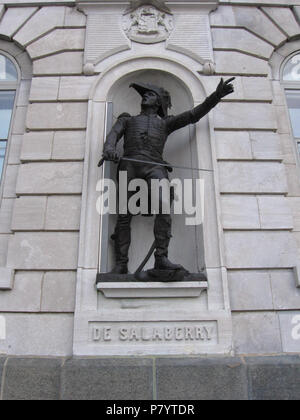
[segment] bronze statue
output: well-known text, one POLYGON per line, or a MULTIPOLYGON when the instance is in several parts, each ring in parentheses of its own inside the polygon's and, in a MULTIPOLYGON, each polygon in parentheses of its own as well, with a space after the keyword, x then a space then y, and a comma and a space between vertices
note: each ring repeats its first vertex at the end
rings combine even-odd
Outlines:
MULTIPOLYGON (((196 123, 218 104, 223 97, 232 93, 234 89, 232 83, 234 77, 226 81, 221 80, 215 92, 208 97, 203 103, 191 110, 175 116, 168 116, 168 109, 172 107, 170 94, 163 88, 148 84, 136 83, 131 85, 142 97, 141 112, 138 116, 121 115, 108 135, 104 146, 103 159, 112 161, 119 162, 119 171, 127 171, 128 183, 135 178, 140 178, 145 180, 150 188, 151 179, 168 179, 168 166, 163 159, 163 150, 168 137, 171 133, 187 125, 196 123), (124 160, 117 155, 116 148, 117 142, 124 136, 124 160), (130 161, 130 159, 151 162, 147 164, 130 161)), ((160 211, 155 217, 154 227, 155 245, 155 266, 153 270, 173 272, 184 269, 181 265, 172 263, 168 258, 168 249, 171 236, 171 216, 160 211)), ((114 236, 116 264, 112 272, 114 274, 128 274, 128 253, 131 240, 131 224, 132 216, 128 210, 127 213, 118 215, 114 236)))

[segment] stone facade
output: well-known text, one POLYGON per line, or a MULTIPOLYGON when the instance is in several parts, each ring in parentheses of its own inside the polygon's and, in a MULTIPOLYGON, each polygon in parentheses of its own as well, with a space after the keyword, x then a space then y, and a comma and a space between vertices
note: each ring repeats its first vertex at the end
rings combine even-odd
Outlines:
MULTIPOLYGON (((4 364, 9 381, 16 380, 18 362, 6 356, 57 356, 56 360, 45 361, 45 370, 53 368, 57 375, 50 384, 57 390, 60 375, 59 370, 63 368, 63 391, 68 398, 68 385, 78 374, 72 361, 65 363, 60 358, 73 355, 94 356, 186 354, 179 362, 164 363, 164 358, 158 361, 159 397, 173 399, 177 395, 168 393, 167 377, 178 376, 184 365, 193 366, 189 355, 218 354, 230 358, 247 356, 280 355, 282 360, 300 352, 300 179, 299 158, 292 132, 281 76, 281 67, 285 60, 300 49, 300 0, 217 0, 182 2, 175 0, 165 2, 172 14, 174 27, 167 38, 155 44, 129 39, 122 27, 122 17, 129 1, 12 1, 0 1, 0 55, 3 51, 20 68, 19 83, 1 187, 0 218, 0 326, 4 332, 0 337, 0 373, 4 364), (181 294, 150 294, 148 298, 131 298, 135 291, 117 291, 114 298, 108 299, 94 288, 99 259, 108 245, 103 239, 104 222, 96 213, 98 171, 97 161, 102 151, 108 102, 118 102, 118 93, 127 83, 127 75, 134 72, 138 75, 147 69, 175 76, 185 88, 192 105, 199 103, 214 90, 220 78, 235 76, 235 93, 225 98, 195 130, 195 138, 200 137, 194 152, 199 164, 214 171, 212 177, 207 177, 206 219, 197 247, 203 248, 205 256, 194 254, 207 267, 209 288, 196 298, 181 294), (130 326, 142 321, 175 323, 190 322, 216 322, 218 333, 212 347, 179 346, 175 352, 156 343, 144 352, 143 348, 124 350, 122 345, 107 347, 87 346, 90 322, 99 322, 101 327, 125 320, 130 326), (179 310, 176 317, 170 299, 179 310)), ((249 370, 254 377, 251 398, 262 396, 258 366, 249 359, 249 370)), ((138 360, 133 367, 152 376, 150 359, 138 360)), ((14 397, 9 384, 2 391, 0 398, 14 397)), ((140 375, 141 387, 147 389, 139 398, 153 399, 140 375)), ((21 370, 31 370, 31 363, 20 362, 21 370)), ((246 379, 240 397, 249 396, 246 379)), ((238 377, 247 376, 243 365, 238 377)), ((186 393, 187 398, 197 398, 196 394, 186 393)), ((83 360, 79 370, 84 370, 85 364, 83 360)), ((105 368, 109 373, 111 360, 105 368)))

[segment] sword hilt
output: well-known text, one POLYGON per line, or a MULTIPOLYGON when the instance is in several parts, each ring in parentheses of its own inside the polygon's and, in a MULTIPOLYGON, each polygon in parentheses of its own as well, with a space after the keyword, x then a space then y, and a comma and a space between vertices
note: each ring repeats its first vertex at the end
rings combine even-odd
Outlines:
POLYGON ((98 164, 98 167, 101 167, 103 164, 105 160, 106 159, 102 158, 101 159, 98 164))

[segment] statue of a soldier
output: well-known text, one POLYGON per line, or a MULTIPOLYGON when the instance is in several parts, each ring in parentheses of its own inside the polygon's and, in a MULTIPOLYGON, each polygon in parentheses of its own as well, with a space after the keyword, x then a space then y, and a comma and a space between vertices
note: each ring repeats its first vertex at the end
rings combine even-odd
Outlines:
MULTIPOLYGON (((216 90, 203 103, 191 110, 175 116, 168 116, 168 110, 171 106, 170 94, 163 88, 148 84, 134 84, 130 85, 142 96, 141 113, 137 116, 121 116, 117 121, 108 135, 104 147, 103 156, 104 160, 120 161, 116 149, 117 142, 124 136, 124 157, 151 162, 151 164, 138 163, 121 159, 119 165, 119 171, 127 171, 128 184, 133 178, 140 178, 145 180, 150 188, 152 179, 160 180, 168 179, 168 171, 167 167, 155 165, 154 163, 165 163, 162 156, 165 144, 169 135, 173 132, 190 124, 196 123, 218 104, 221 99, 235 90, 230 82, 235 78, 232 78, 224 82, 222 78, 216 90)), ((177 270, 183 267, 168 261, 168 249, 171 236, 171 216, 160 211, 156 214, 154 225, 155 247, 155 270, 177 270)), ((112 272, 116 274, 128 274, 128 253, 131 241, 131 224, 132 216, 128 209, 126 214, 118 214, 114 235, 116 264, 112 272)), ((162 202, 159 207, 162 209, 162 202)))

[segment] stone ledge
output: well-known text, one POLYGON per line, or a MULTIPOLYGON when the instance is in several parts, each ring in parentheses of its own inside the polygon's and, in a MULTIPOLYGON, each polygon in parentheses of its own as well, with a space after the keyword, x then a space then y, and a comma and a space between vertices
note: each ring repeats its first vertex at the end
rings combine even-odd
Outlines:
POLYGON ((126 283, 122 282, 100 283, 97 284, 97 290, 103 292, 106 298, 147 298, 178 297, 199 297, 203 291, 208 289, 208 283, 204 281, 198 282, 192 281, 194 282, 180 282, 166 283, 150 282, 144 283, 140 282, 126 283))

